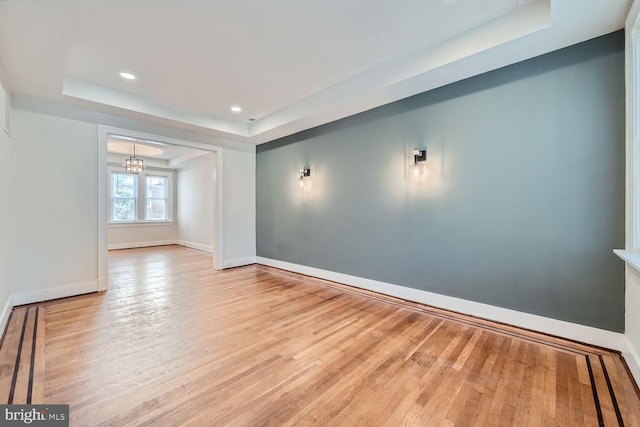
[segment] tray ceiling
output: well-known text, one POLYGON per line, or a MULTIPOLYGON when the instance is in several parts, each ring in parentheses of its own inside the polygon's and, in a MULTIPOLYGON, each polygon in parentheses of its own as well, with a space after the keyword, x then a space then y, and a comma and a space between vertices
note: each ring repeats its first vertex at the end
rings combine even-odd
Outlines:
POLYGON ((156 120, 238 141, 257 144, 347 116, 477 74, 620 29, 631 2, 627 0, 482 0, 408 0, 400 3, 326 0, 320 2, 239 0, 232 2, 153 0, 9 0, 0 2, 0 61, 11 92, 130 117, 151 116, 156 120), (129 82, 118 75, 123 71, 132 72, 137 78, 129 82), (242 105, 242 113, 231 113, 231 105, 242 105))

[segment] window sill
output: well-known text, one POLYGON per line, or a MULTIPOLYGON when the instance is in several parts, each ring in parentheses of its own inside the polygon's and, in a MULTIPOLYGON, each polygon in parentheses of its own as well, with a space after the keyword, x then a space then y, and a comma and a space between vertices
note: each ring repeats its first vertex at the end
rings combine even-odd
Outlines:
POLYGON ((175 221, 138 221, 134 222, 110 222, 108 225, 109 228, 117 228, 138 227, 162 226, 171 226, 175 225, 175 221))
POLYGON ((640 252, 625 250, 619 249, 615 249, 614 252, 616 255, 625 261, 627 265, 631 266, 639 272, 640 272, 640 252))

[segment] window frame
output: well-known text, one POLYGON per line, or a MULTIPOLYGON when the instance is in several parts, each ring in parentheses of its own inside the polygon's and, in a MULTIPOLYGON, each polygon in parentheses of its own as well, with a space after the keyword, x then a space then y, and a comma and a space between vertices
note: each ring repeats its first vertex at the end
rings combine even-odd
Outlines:
POLYGON ((108 193, 109 197, 108 204, 108 226, 111 227, 168 225, 174 225, 174 205, 175 201, 174 192, 174 171, 151 168, 137 174, 137 184, 135 201, 136 207, 136 218, 132 221, 114 221, 113 215, 114 211, 113 203, 114 199, 112 191, 113 177, 114 174, 128 174, 122 167, 108 166, 108 193), (167 219, 163 220, 146 220, 147 183, 147 176, 153 176, 166 178, 167 182, 166 209, 167 219))

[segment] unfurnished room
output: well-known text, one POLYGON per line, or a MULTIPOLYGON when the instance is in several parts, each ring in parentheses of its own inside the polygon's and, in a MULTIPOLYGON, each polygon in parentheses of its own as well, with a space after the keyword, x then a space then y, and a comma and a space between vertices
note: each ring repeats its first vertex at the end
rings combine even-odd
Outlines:
POLYGON ((0 425, 117 426, 640 426, 640 0, 443 0, 398 2, 145 0, 0 0, 0 425))

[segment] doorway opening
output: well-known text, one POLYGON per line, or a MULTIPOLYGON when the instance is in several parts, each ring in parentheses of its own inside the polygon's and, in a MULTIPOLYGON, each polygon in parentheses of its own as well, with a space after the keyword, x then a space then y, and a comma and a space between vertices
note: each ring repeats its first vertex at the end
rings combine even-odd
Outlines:
POLYGON ((108 250, 176 244, 211 253, 213 269, 222 270, 222 149, 216 146, 112 127, 100 126, 98 142, 98 291, 108 290, 108 250), (142 159, 144 167, 137 171, 125 166, 135 153, 136 158, 142 159))

